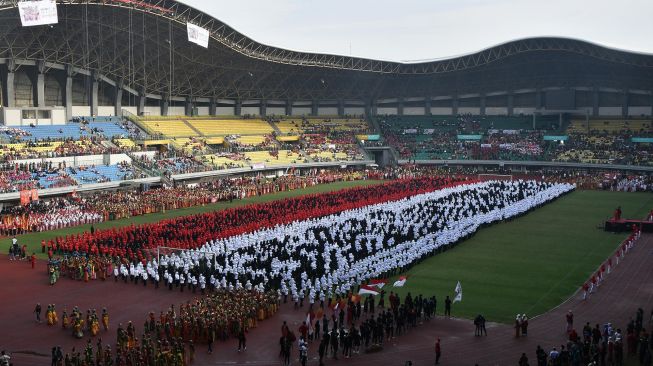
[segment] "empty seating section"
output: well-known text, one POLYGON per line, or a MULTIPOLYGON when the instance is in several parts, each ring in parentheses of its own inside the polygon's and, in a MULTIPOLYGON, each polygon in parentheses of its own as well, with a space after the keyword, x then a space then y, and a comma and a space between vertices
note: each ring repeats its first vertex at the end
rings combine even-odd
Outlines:
POLYGON ((78 183, 68 175, 66 171, 62 170, 52 172, 42 172, 34 173, 33 179, 37 181, 38 186, 36 187, 43 189, 62 187, 74 185, 78 183))
POLYGON ((176 138, 172 140, 172 144, 176 149, 181 150, 188 154, 192 155, 197 154, 202 154, 206 153, 207 149, 206 144, 202 140, 195 138, 176 138))
POLYGON ((271 140, 270 139, 269 137, 265 135, 253 135, 251 136, 240 136, 235 139, 236 142, 242 145, 254 146, 263 144, 271 140))
POLYGON ((189 120, 188 123, 205 136, 217 136, 240 135, 263 135, 272 133, 273 129, 271 125, 265 121, 252 119, 230 120, 189 120))
POLYGON ((109 138, 129 135, 129 131, 125 130, 119 123, 99 122, 91 122, 86 125, 86 130, 85 134, 100 135, 109 138))
POLYGON ((179 120, 161 121, 155 121, 143 121, 141 122, 145 127, 158 134, 168 137, 193 137, 198 135, 194 130, 183 121, 179 120))
POLYGON ((258 164, 263 164, 267 166, 278 165, 287 165, 304 162, 304 159, 297 153, 293 152, 289 150, 279 150, 273 152, 264 151, 244 152, 245 158, 251 165, 258 164))
POLYGON ((136 143, 131 139, 127 138, 122 138, 124 139, 115 139, 114 142, 118 147, 126 149, 131 149, 136 147, 136 143))
POLYGON ((27 159, 68 156, 91 154, 102 154, 106 152, 106 148, 87 139, 75 141, 31 141, 23 143, 18 143, 0 144, 0 157, 4 157, 8 159, 27 159))
POLYGON ((202 161, 207 165, 217 169, 241 168, 248 167, 249 165, 242 154, 232 154, 214 155, 206 155, 202 157, 202 161))
POLYGON ((17 128, 24 131, 30 135, 21 137, 21 140, 31 140, 35 141, 48 140, 56 140, 69 139, 78 140, 83 137, 97 136, 102 139, 109 139, 116 136, 125 136, 129 135, 129 131, 123 129, 119 123, 99 122, 92 122, 87 124, 71 123, 63 125, 35 126, 26 126, 17 128))
POLYGON ((285 120, 274 122, 277 128, 284 134, 322 133, 336 133, 341 132, 366 133, 372 130, 366 120, 353 118, 352 119, 336 118, 300 118, 294 119, 290 118, 285 120))
POLYGON ((605 133, 609 134, 630 133, 636 135, 644 133, 650 133, 652 124, 650 120, 633 120, 611 119, 594 119, 589 121, 581 120, 571 120, 567 132, 570 133, 605 133))
MULTIPOLYGON (((315 161, 339 161, 350 160, 347 153, 343 152, 318 151, 314 151, 308 154, 310 158, 315 161)), ((353 160, 355 159, 350 159, 353 160)))
POLYGON ((41 153, 46 153, 55 151, 57 148, 63 144, 63 142, 55 141, 51 142, 46 142, 36 143, 29 147, 28 144, 22 143, 14 143, 4 144, 0 145, 0 156, 6 157, 11 156, 24 156, 30 152, 41 153))
POLYGON ((126 168, 116 165, 112 165, 110 166, 96 166, 90 167, 68 168, 67 171, 70 177, 72 178, 80 184, 102 183, 106 182, 123 180, 127 177, 133 177, 133 170, 130 168, 126 168))

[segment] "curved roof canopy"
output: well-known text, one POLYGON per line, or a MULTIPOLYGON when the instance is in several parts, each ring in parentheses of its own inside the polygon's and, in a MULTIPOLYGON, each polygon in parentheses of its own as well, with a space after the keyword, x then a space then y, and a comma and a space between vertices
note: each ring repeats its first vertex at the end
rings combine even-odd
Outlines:
POLYGON ((400 63, 343 56, 291 51, 262 44, 247 37, 217 19, 184 4, 170 0, 58 0, 59 23, 53 26, 21 27, 15 0, 0 0, 0 59, 44 61, 48 64, 68 65, 91 71, 137 90, 152 94, 199 97, 254 99, 320 99, 428 96, 433 95, 554 86, 590 86, 620 88, 653 89, 653 56, 612 49, 577 40, 551 37, 516 40, 464 56, 419 63, 400 63), (186 33, 186 21, 210 30, 209 49, 188 42, 186 33))

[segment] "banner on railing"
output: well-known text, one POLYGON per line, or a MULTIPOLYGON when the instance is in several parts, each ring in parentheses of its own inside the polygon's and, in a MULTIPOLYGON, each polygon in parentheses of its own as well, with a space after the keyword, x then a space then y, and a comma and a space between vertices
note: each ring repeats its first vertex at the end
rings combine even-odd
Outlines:
POLYGON ((209 38, 209 32, 208 30, 190 23, 187 23, 188 40, 193 43, 197 44, 205 48, 208 48, 209 38))
POLYGON ((32 196, 32 194, 31 190, 23 190, 21 191, 20 192, 20 202, 21 206, 25 206, 29 204, 32 196))
POLYGON ((56 1, 54 0, 42 0, 38 1, 22 1, 18 3, 19 12, 21 20, 22 26, 34 26, 52 24, 58 23, 58 19, 56 1))

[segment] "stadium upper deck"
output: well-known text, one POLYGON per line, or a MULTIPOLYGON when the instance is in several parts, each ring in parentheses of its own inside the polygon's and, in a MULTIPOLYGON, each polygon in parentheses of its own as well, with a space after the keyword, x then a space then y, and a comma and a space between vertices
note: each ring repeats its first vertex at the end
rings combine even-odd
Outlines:
POLYGON ((398 63, 341 56, 295 52, 261 44, 248 38, 220 21, 197 10, 172 0, 76 0, 58 1, 59 23, 53 26, 21 27, 15 0, 0 0, 0 76, 3 106, 24 108, 60 106, 65 108, 68 119, 76 115, 116 115, 125 110, 141 115, 255 115, 436 114, 530 114, 537 110, 584 110, 595 116, 650 115, 653 102, 653 56, 612 49, 577 40, 557 38, 535 38, 512 41, 468 55, 424 63, 398 63), (186 21, 210 30, 209 48, 205 49, 187 41, 186 21))

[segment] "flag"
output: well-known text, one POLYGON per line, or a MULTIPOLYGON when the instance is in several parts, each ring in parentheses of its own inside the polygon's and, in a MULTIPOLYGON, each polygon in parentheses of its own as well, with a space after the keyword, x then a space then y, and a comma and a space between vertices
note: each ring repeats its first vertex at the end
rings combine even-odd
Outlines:
POLYGON ((371 281, 370 279, 368 286, 377 287, 380 289, 381 288, 387 283, 387 280, 377 279, 372 279, 371 281))
POLYGON ((462 301, 462 289, 460 281, 458 281, 456 286, 455 288, 455 292, 456 294, 453 300, 453 303, 460 301, 462 301))
POLYGON ((371 295, 375 296, 379 294, 380 294, 380 292, 376 287, 363 285, 360 289, 358 294, 361 295, 371 295))
POLYGON ((56 0, 43 0, 41 1, 22 1, 18 2, 19 13, 22 26, 34 26, 52 24, 58 24, 58 18, 56 0))
POLYGON ((307 314, 306 323, 308 327, 308 334, 312 334, 313 333, 313 329, 311 321, 311 316, 310 312, 308 313, 307 314))
POLYGON ((407 278, 406 276, 400 276, 398 280, 394 282, 393 286, 396 287, 402 287, 405 285, 407 278))
POLYGON ((187 29, 188 41, 199 45, 205 48, 208 48, 209 40, 209 31, 206 29, 198 26, 191 23, 187 23, 187 29))

